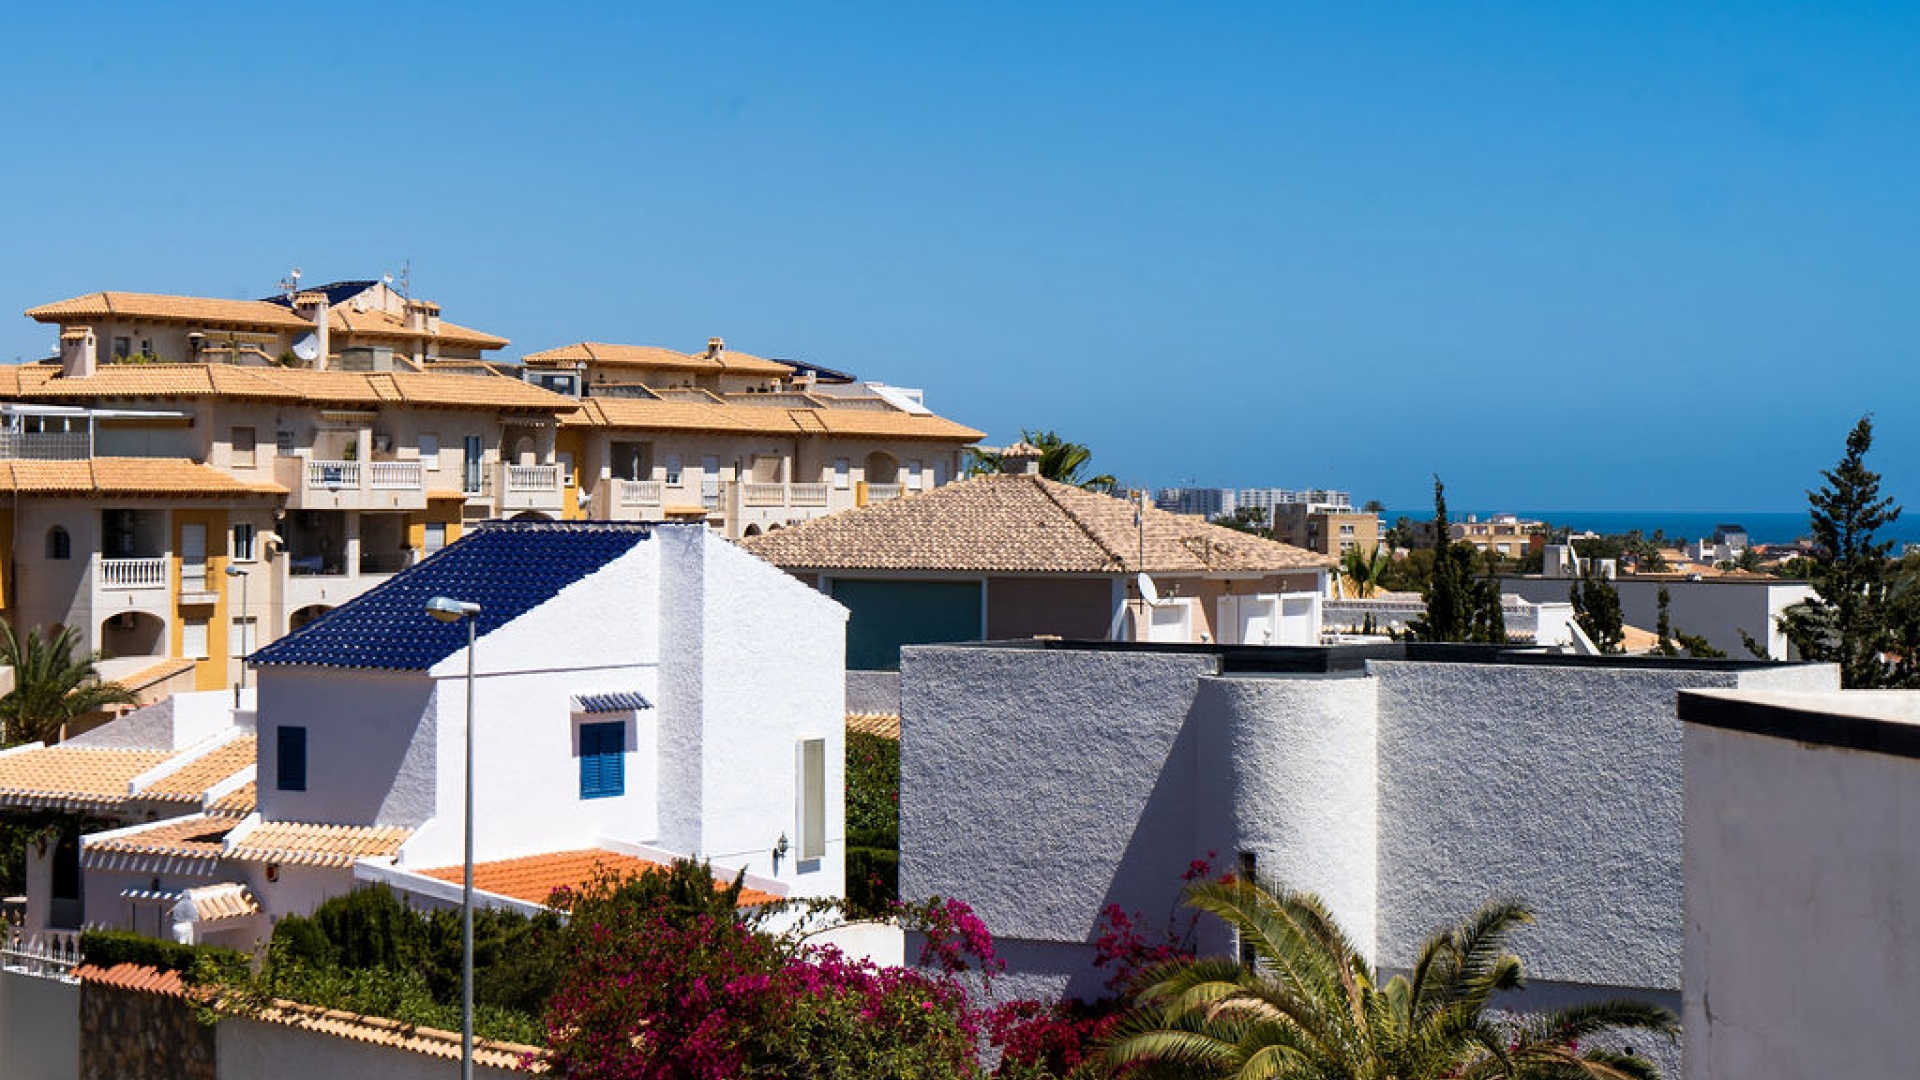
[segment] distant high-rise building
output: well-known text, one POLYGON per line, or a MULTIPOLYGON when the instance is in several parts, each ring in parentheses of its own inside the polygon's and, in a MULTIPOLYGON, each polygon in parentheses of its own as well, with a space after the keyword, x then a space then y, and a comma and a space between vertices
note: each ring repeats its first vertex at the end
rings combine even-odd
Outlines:
POLYGON ((1155 499, 1155 507, 1169 512, 1200 516, 1209 520, 1233 514, 1237 507, 1236 494, 1233 489, 1219 488, 1167 488, 1158 490, 1155 499))

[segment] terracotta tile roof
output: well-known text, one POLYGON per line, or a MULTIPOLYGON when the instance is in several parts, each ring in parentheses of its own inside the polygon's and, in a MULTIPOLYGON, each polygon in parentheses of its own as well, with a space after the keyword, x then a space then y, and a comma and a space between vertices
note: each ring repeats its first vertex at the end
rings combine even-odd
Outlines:
MULTIPOLYGON (((576 889, 585 885, 601 870, 622 877, 666 869, 662 864, 641 858, 595 849, 590 849, 537 855, 475 864, 475 890, 534 904, 546 904, 555 890, 564 887, 576 889)), ((464 883, 464 867, 458 865, 416 871, 421 875, 456 884, 464 883)), ((743 908, 780 900, 773 893, 744 887, 737 903, 743 908)), ((715 880, 715 887, 718 891, 731 883, 715 880)))
POLYGON ((155 496, 219 498, 276 496, 286 494, 286 488, 270 482, 247 483, 214 468, 185 459, 95 457, 90 459, 61 461, 17 460, 0 462, 0 492, 45 496, 155 496))
POLYGON ((424 339, 440 343, 480 349, 501 349, 510 343, 508 339, 439 319, 437 330, 429 331, 409 329, 405 316, 377 309, 359 312, 346 305, 333 307, 329 314, 329 334, 347 334, 356 337, 414 340, 424 339))
POLYGON ((161 856, 179 858, 214 860, 223 856, 225 836, 238 824, 237 819, 196 814, 185 817, 163 820, 146 827, 103 836, 82 838, 82 853, 90 864, 103 856, 118 855, 161 856))
POLYGON ((392 856, 412 834, 413 829, 397 826, 357 826, 310 824, 287 822, 264 822, 232 843, 228 857, 238 860, 348 869, 359 858, 392 856))
POLYGON ((189 889, 183 893, 183 898, 192 904, 196 921, 209 922, 257 915, 263 910, 257 900, 245 884, 223 883, 189 889))
POLYGON ((17 751, 0 758, 0 805, 84 809, 106 809, 119 806, 129 799, 131 779, 168 759, 170 751, 83 747, 62 745, 17 751))
POLYGON ((198 397, 362 407, 396 404, 435 408, 516 409, 553 413, 567 413, 579 407, 574 400, 514 378, 492 375, 464 375, 429 372, 352 372, 211 364, 105 364, 92 375, 67 377, 45 367, 30 373, 14 372, 12 388, 0 381, 0 392, 31 401, 98 401, 108 399, 198 397))
POLYGON ((795 369, 790 365, 730 350, 722 350, 718 359, 708 357, 705 353, 684 353, 662 347, 581 342, 525 355, 522 362, 535 367, 570 367, 581 362, 602 366, 776 377, 790 376, 795 369))
POLYGON ((895 740, 900 739, 901 718, 898 713, 872 712, 849 712, 846 716, 846 730, 850 733, 873 735, 895 740))
POLYGON ((716 401, 676 401, 618 397, 591 397, 580 402, 580 411, 562 420, 566 426, 788 436, 821 433, 860 438, 908 438, 970 443, 982 438, 982 433, 941 417, 862 408, 835 408, 801 409, 770 405, 733 404, 716 401))
POLYGON ((253 813, 257 808, 257 793, 256 782, 250 781, 239 788, 213 801, 206 809, 209 814, 220 816, 244 817, 253 813))
POLYGON ((172 997, 186 997, 187 988, 180 973, 176 971, 163 971, 148 966, 129 963, 121 963, 105 968, 91 964, 83 964, 74 969, 73 975, 83 983, 114 988, 120 990, 172 997))
POLYGON ((143 787, 140 794, 145 798, 165 801, 188 802, 201 802, 210 789, 255 766, 257 753, 255 736, 245 735, 223 744, 143 787))
POLYGON ((855 569, 972 572, 1110 574, 1139 572, 1188 575, 1322 569, 1336 564, 1331 557, 1149 507, 1145 510, 1145 565, 1139 565, 1140 534, 1134 524, 1135 504, 1030 475, 993 475, 966 479, 929 492, 832 514, 741 541, 748 550, 786 569, 855 569))
MULTIPOLYGON (((461 1035, 384 1018, 365 1016, 277 999, 271 1007, 247 1014, 250 1018, 355 1041, 405 1050, 451 1061, 461 1057, 461 1035)), ((475 1039, 473 1059, 476 1064, 491 1068, 544 1074, 549 1067, 542 1048, 522 1044, 475 1039)))
MULTIPOLYGON (((244 1013, 249 1018, 370 1044, 406 1050, 452 1061, 461 1058, 461 1034, 412 1025, 389 1019, 360 1015, 277 999, 269 1007, 244 1013)), ((73 973, 83 983, 126 991, 184 998, 192 992, 178 972, 164 971, 142 965, 125 963, 106 968, 83 963, 73 973)), ((495 1069, 542 1073, 549 1069, 542 1047, 476 1038, 473 1059, 476 1064, 495 1069)))
POLYGON ((177 658, 163 661, 115 680, 129 690, 137 691, 156 685, 176 676, 193 670, 197 663, 191 659, 177 658))
POLYGON ((40 322, 65 322, 93 318, 141 319, 218 323, 262 329, 298 331, 309 328, 312 324, 289 308, 269 302, 256 300, 226 300, 211 298, 125 292, 97 292, 28 309, 24 314, 40 322))

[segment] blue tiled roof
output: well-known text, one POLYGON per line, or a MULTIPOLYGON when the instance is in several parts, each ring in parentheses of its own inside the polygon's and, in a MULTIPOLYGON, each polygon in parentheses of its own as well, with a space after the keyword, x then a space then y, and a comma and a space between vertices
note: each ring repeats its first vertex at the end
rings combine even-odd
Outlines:
POLYGON ((426 601, 438 595, 481 605, 475 630, 482 637, 554 596, 557 592, 626 553, 651 534, 646 526, 600 523, 506 522, 485 524, 439 552, 296 631, 256 651, 248 659, 256 665, 302 665, 423 671, 463 649, 467 630, 460 622, 440 623, 425 612, 426 601))
MULTIPOLYGON (((342 303, 380 283, 372 280, 333 282, 315 286, 306 286, 299 288, 298 292, 318 292, 323 294, 329 307, 342 303)), ((283 293, 277 293, 272 296, 261 298, 265 302, 273 303, 291 308, 291 299, 283 293)))
POLYGON ((600 714, 650 709, 652 705, 638 692, 627 691, 577 695, 572 698, 573 711, 588 714, 600 714))

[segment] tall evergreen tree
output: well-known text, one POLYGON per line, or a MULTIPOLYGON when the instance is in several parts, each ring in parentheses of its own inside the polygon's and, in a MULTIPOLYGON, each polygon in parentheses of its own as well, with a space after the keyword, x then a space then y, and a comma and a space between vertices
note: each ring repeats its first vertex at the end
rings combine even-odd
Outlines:
POLYGON ((1901 511, 1891 498, 1880 497, 1880 475, 1864 466, 1864 458, 1872 444, 1871 418, 1862 416, 1847 437, 1845 453, 1833 469, 1822 471, 1827 486, 1808 494, 1811 531, 1816 550, 1806 570, 1817 597, 1788 609, 1780 624, 1803 658, 1838 663, 1844 688, 1886 687, 1894 680, 1881 652, 1890 646, 1888 594, 1891 542, 1876 540, 1876 531, 1898 519, 1901 511))
POLYGON ((1424 615, 1407 623, 1411 634, 1421 641, 1505 643, 1506 635, 1497 575, 1476 576, 1476 547, 1467 541, 1452 541, 1443 483, 1436 475, 1434 482, 1436 546, 1431 574, 1421 593, 1426 606, 1424 615))
POLYGON ((1570 598, 1577 624, 1603 653, 1610 654, 1623 652, 1624 632, 1624 618, 1617 589, 1604 575, 1595 571, 1593 562, 1589 561, 1580 578, 1570 589, 1570 598))

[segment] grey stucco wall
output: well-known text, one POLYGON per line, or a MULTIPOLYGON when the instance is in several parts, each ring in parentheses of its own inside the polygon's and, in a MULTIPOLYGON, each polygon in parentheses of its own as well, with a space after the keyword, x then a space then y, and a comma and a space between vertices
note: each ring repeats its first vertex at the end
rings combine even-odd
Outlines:
POLYGON ((0 1076, 10 1080, 74 1080, 79 1074, 79 984, 57 978, 9 970, 0 972, 0 1076))
MULTIPOLYGON (((902 656, 901 891, 904 899, 949 895, 970 903, 998 938, 1053 942, 1085 942, 1110 902, 1158 918, 1170 911, 1187 863, 1205 850, 1196 830, 1197 734, 1188 721, 1198 680, 1218 667, 1214 656, 949 646, 909 646, 902 656)), ((1078 993, 1096 993, 1099 982, 1084 972, 1058 974, 1078 993)))

